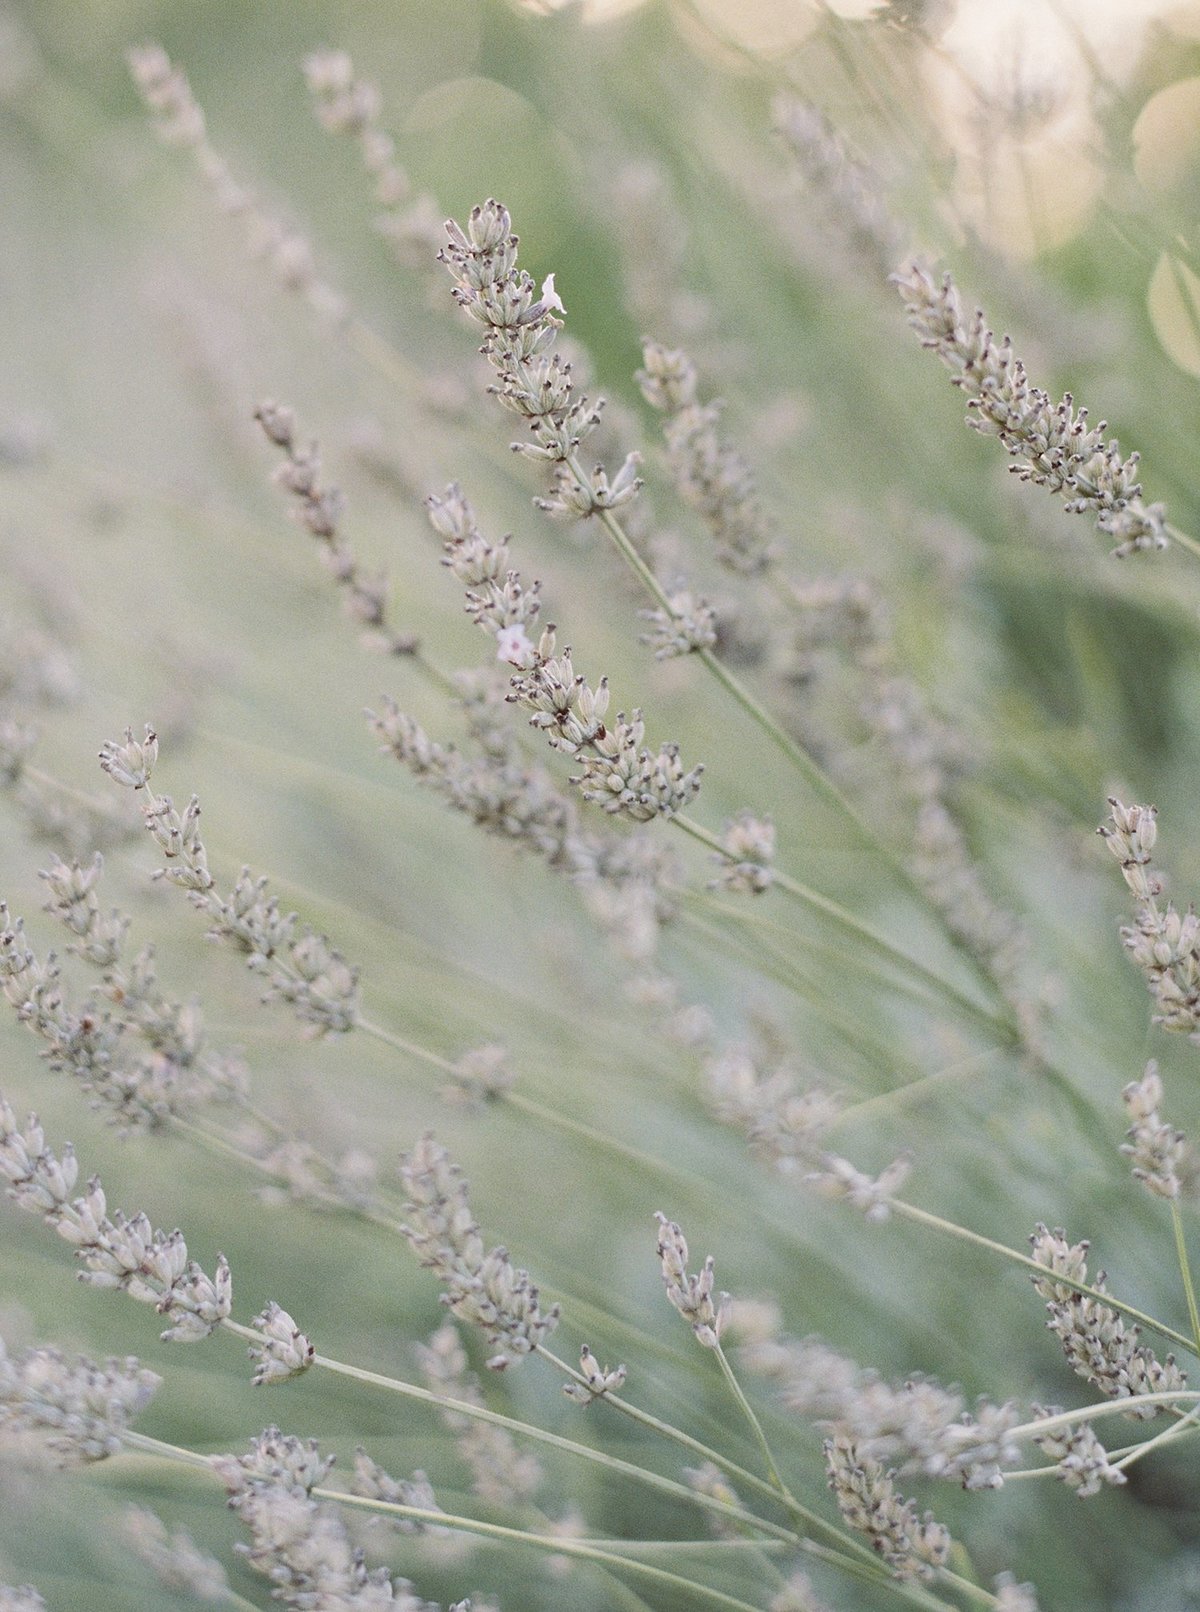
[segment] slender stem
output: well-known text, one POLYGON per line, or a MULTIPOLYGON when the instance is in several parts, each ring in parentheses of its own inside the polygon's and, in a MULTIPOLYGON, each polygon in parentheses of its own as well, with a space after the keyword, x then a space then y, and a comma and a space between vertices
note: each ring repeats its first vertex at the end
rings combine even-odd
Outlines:
MULTIPOLYGON (((738 935, 685 908, 679 918, 717 947, 718 955, 734 949, 764 975, 774 978, 806 1002, 814 1012, 874 1069, 903 1068, 909 1086, 918 1083, 923 1077, 918 1067, 894 1045, 866 1032, 858 1017, 837 1011, 831 1003, 831 993, 770 943, 765 943, 761 935, 750 938, 738 935)), ((864 960, 856 960, 856 967, 890 988, 896 984, 892 977, 876 971, 864 960)), ((746 915, 731 908, 723 908, 735 921, 746 915)), ((923 990, 919 997, 924 1004, 929 1001, 923 990)))
POLYGON ((127 1428, 121 1432, 121 1441, 124 1446, 163 1459, 168 1459, 177 1464, 182 1464, 212 1474, 212 1464, 210 1458, 188 1448, 171 1444, 163 1440, 127 1428))
MULTIPOLYGON (((705 648, 695 652, 707 670, 804 777, 809 786, 831 804, 852 824, 863 842, 873 853, 879 856, 901 885, 924 909, 932 912, 957 950, 966 958, 987 988, 994 993, 996 986, 978 961, 946 927, 943 918, 899 856, 880 837, 807 750, 787 732, 713 651, 705 648)), ((617 549, 660 608, 671 614, 670 598, 611 510, 601 510, 598 517, 617 549)), ((573 475, 585 487, 590 481, 576 454, 566 460, 573 475)))
MULTIPOLYGON (((363 1509, 434 1526, 450 1528, 505 1542, 525 1545, 553 1554, 571 1556, 663 1584, 697 1593, 731 1612, 761 1612, 761 1608, 665 1569, 619 1554, 617 1547, 636 1548, 638 1542, 569 1540, 552 1535, 543 1535, 446 1512, 398 1504, 316 1486, 309 1491, 313 1497, 349 1507, 363 1509)), ((129 1446, 160 1458, 204 1468, 215 1478, 211 1461, 195 1452, 127 1430, 122 1439, 129 1446)))
POLYGON ((998 1049, 987 1048, 889 1090, 849 1104, 838 1113, 832 1124, 837 1126, 869 1116, 873 1118, 887 1114, 912 1102, 917 1102, 939 1091, 943 1085, 973 1076, 981 1065, 998 1056, 998 1049))
POLYGON ((1200 1312, 1198 1312, 1196 1296, 1190 1265, 1178 1197, 1170 1199, 1170 1204, 1176 1249, 1192 1331, 1194 1352, 1200 1355, 1200 1312))
POLYGON ((508 1543, 523 1545, 551 1554, 562 1555, 603 1565, 607 1569, 626 1573, 677 1589, 686 1590, 733 1612, 761 1612, 761 1608, 674 1572, 621 1554, 612 1547, 618 1543, 624 1548, 636 1548, 638 1542, 582 1541, 534 1533, 468 1517, 368 1498, 339 1491, 315 1488, 310 1492, 316 1497, 390 1516, 457 1530, 508 1543))
MULTIPOLYGON (((1192 1353, 1198 1352, 1196 1342, 1187 1335, 1172 1328, 1111 1294, 1057 1272, 1051 1273, 1045 1265, 1003 1244, 897 1198, 890 1198, 886 1201, 896 1213, 987 1250, 1036 1273, 1043 1279, 1051 1277, 1056 1284, 1067 1286, 1079 1293, 1092 1298, 1192 1353)), ((1168 1401, 1178 1396, 1168 1394, 1157 1397, 1168 1401)), ((1120 1402, 1128 1407, 1133 1401, 1127 1399, 1120 1402)), ((1152 1401, 1157 1396, 1145 1396, 1152 1401)), ((1077 1419, 1079 1413, 1070 1413, 1077 1419)))
POLYGON ((728 1386, 750 1425, 762 1452, 771 1482, 785 1498, 789 1498, 787 1488, 780 1475, 766 1436, 758 1417, 748 1400, 719 1342, 714 1351, 728 1386))
MULTIPOLYGON (((952 1003, 972 1018, 985 1024, 994 1032, 999 1030, 1009 1042, 1016 1039, 1016 1028, 1013 1020, 980 1005, 952 984, 897 947, 878 931, 837 903, 782 873, 776 873, 774 882, 794 898, 829 918, 845 931, 868 943, 896 964, 923 982, 943 999, 952 1003)), ((711 849, 722 852, 718 837, 684 814, 677 814, 670 820, 686 833, 711 849)))
MULTIPOLYGON (((737 1523, 793 1545, 799 1543, 795 1531, 761 1518, 740 1506, 698 1493, 688 1486, 627 1461, 482 1406, 423 1389, 418 1386, 318 1354, 313 1357, 313 1365, 335 1374, 454 1414, 498 1426, 519 1437, 552 1447, 679 1499, 726 1516, 737 1523)), ((227 1331, 250 1342, 261 1343, 260 1333, 230 1319, 220 1324, 227 1331)), ((778 1497, 765 1483, 762 1487, 777 1501, 778 1497)), ((703 1446, 695 1447, 711 1457, 703 1446)), ((845 1546, 839 1535, 838 1543, 845 1546)))
MULTIPOLYGON (((764 1480, 723 1454, 613 1393, 603 1395, 605 1402, 630 1419, 716 1466, 742 1485, 784 1506, 812 1532, 832 1539, 841 1551, 852 1551, 863 1560, 875 1563, 873 1552, 853 1538, 847 1538, 838 1527, 804 1506, 780 1485, 764 1480)), ((573 1380, 585 1384, 581 1374, 543 1345, 537 1345, 536 1352, 573 1380)))
POLYGON ((1170 1425, 1157 1435, 1133 1447, 1110 1464, 1123 1471, 1154 1450, 1184 1436, 1196 1433, 1200 1428, 1200 1405, 1194 1407, 1178 1421, 1170 1425))
POLYGON ((759 903, 750 908, 745 901, 719 900, 709 892, 691 888, 683 892, 690 905, 706 905, 723 920, 759 932, 754 935, 756 957, 767 949, 779 962, 790 962, 794 952, 803 951, 841 973, 850 971, 862 976, 871 986, 880 985, 895 993, 901 993, 927 1007, 931 1000, 930 988, 914 979, 887 972, 860 949, 850 951, 810 937, 767 917, 759 903))
POLYGON ((1167 523, 1165 530, 1173 541, 1195 556, 1200 558, 1200 541, 1171 524, 1167 523))
MULTIPOLYGON (((694 1174, 673 1166, 596 1128, 512 1089, 504 1093, 504 1103, 546 1124, 624 1158, 645 1172, 651 1172, 679 1186, 694 1186, 694 1174)), ((355 1027, 378 1041, 451 1075, 457 1074, 457 1066, 451 1061, 368 1020, 360 1019, 355 1027)))
POLYGON ((1007 1436, 1013 1439, 1025 1439, 1081 1423, 1117 1415, 1126 1415, 1131 1411, 1143 1406, 1174 1406, 1182 1402, 1200 1402, 1200 1390, 1179 1390, 1127 1396, 1102 1402, 1078 1409, 1057 1413, 1011 1429, 1007 1436))

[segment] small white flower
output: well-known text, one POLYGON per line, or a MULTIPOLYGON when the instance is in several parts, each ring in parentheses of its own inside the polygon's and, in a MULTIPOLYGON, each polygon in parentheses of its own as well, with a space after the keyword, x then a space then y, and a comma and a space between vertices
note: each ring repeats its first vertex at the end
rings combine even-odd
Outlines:
POLYGON ((526 632, 524 625, 517 623, 500 629, 496 635, 498 659, 518 667, 523 668, 530 667, 536 658, 535 649, 526 632))
POLYGON ((566 311, 562 302, 555 289, 555 274, 551 273, 547 276, 542 285, 540 299, 548 312, 558 312, 565 315, 566 311))

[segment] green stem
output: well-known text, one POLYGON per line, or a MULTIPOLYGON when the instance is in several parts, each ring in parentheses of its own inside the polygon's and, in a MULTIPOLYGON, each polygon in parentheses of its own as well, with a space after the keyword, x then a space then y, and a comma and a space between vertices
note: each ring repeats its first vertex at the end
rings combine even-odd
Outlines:
MULTIPOLYGON (((680 1187, 694 1186, 694 1173, 675 1168, 650 1154, 623 1142, 594 1127, 514 1090, 509 1090, 502 1096, 505 1104, 547 1125, 621 1157, 633 1164, 641 1171, 652 1173, 680 1187)), ((355 1026, 365 1034, 392 1048, 453 1076, 458 1072, 456 1064, 365 1019, 360 1019, 355 1026)))
MULTIPOLYGON (((550 1554, 570 1556, 674 1588, 696 1593, 730 1612, 761 1612, 761 1608, 665 1569, 618 1554, 615 1541, 580 1541, 538 1534, 451 1513, 399 1504, 315 1486, 309 1492, 315 1498, 429 1525, 450 1528, 503 1542, 526 1545, 550 1554)), ((128 1432, 122 1437, 129 1446, 164 1459, 202 1466, 215 1478, 210 1460, 193 1452, 143 1435, 128 1432)))
MULTIPOLYGON (((985 1249, 1034 1272, 1043 1279, 1050 1279, 1083 1295, 1094 1299, 1192 1353, 1197 1353, 1197 1344, 1193 1339, 1118 1298, 1113 1295, 1049 1269, 1032 1258, 982 1235, 897 1198, 888 1198, 888 1205, 897 1213, 911 1220, 928 1226, 985 1249)), ((1168 1395, 1156 1396, 1166 1401, 1178 1396, 1168 1395)), ((1072 1413, 1068 1419, 1078 1419, 1079 1413, 1072 1413)), ((1133 1402, 1127 1399, 1120 1403, 1127 1406, 1133 1402)))
MULTIPOLYGON (((807 783, 851 823, 865 846, 878 855, 902 887, 925 910, 931 911, 956 949, 964 956, 991 993, 996 986, 976 959, 946 927, 944 920, 898 855, 880 837, 807 750, 787 732, 711 649, 697 650, 697 658, 738 705, 805 778, 807 783)), ((599 519, 622 556, 660 608, 672 615, 670 598, 611 510, 599 510, 599 519)), ((586 487, 590 481, 576 454, 565 461, 578 482, 586 487)))
POLYGON ((1152 1451, 1177 1439, 1200 1431, 1200 1407, 1194 1405, 1191 1411, 1153 1437, 1119 1454, 1117 1459, 1110 1459, 1110 1464, 1122 1472, 1152 1451))
MULTIPOLYGON (((1012 1020, 980 1005, 952 984, 897 947, 878 931, 837 903, 782 873, 776 872, 774 883, 803 904, 821 913, 857 939, 865 941, 897 965, 903 968, 940 996, 976 1021, 986 1024, 992 1032, 1000 1031, 1008 1042, 1016 1040, 1016 1027, 1012 1020)), ((677 814, 670 820, 684 832, 711 849, 724 854, 719 838, 684 814, 677 814)))
MULTIPOLYGON (((1118 1415, 1125 1415, 1141 1406, 1174 1406, 1187 1401, 1200 1402, 1200 1390, 1179 1390, 1127 1396, 1105 1401, 1078 1409, 1057 1413, 1011 1429, 1007 1436, 1013 1439, 1025 1439, 1072 1426, 1081 1423, 1118 1415)), ((1173 1424, 1173 1431, 1181 1424, 1173 1424)))
MULTIPOLYGON (((873 1069, 902 1068, 909 1085, 914 1085, 923 1078, 919 1070, 896 1046, 866 1032, 859 1019, 849 1013, 841 1013, 831 1004, 831 993, 759 934, 751 940, 718 925, 685 908, 679 919, 713 944, 719 955, 734 950, 762 974, 773 978, 807 1003, 810 1009, 839 1036, 873 1069)), ((892 978, 874 969, 861 958, 855 960, 857 970, 868 974, 885 987, 892 988, 895 984, 892 978)), ((735 922, 749 915, 727 908, 721 908, 735 922)), ((927 1005, 929 997, 921 990, 919 999, 927 1005)))
MULTIPOLYGON (((717 1467, 742 1486, 782 1505, 794 1516, 803 1522, 810 1532, 830 1538, 840 1551, 851 1551, 861 1559, 876 1565, 873 1552, 853 1538, 847 1539, 837 1527, 803 1505, 776 1483, 768 1482, 716 1450, 613 1393, 607 1393, 602 1397, 608 1405, 631 1420, 717 1467)), ((575 1382, 587 1386, 581 1374, 543 1345, 537 1345, 536 1352, 575 1382)))
POLYGON ((791 1498, 780 1474, 761 1423, 740 1385, 719 1342, 714 1351, 729 1389, 748 1421, 763 1454, 770 1481, 786 1500, 791 1498))
POLYGON ((752 908, 743 900, 720 900, 707 891, 692 888, 682 891, 690 905, 706 905, 724 922, 757 931, 754 937, 756 957, 767 951, 782 963, 790 960, 793 952, 802 951, 843 975, 861 975, 871 987, 881 986, 894 993, 900 993, 927 1008, 933 998, 929 986, 885 970, 860 949, 848 950, 815 939, 767 917, 757 902, 752 908))
MULTIPOLYGON (((759 1517, 741 1507, 698 1493, 684 1484, 614 1456, 479 1405, 423 1389, 415 1385, 318 1354, 313 1357, 313 1365, 366 1386, 378 1388, 453 1414, 501 1427, 513 1435, 552 1447, 683 1501, 720 1513, 739 1524, 795 1546, 798 1542, 795 1531, 759 1517)), ((222 1329, 251 1343, 261 1344, 261 1335, 251 1328, 227 1319, 221 1323, 222 1329)), ((711 1459, 713 1455, 700 1445, 695 1447, 711 1459)), ((773 1499, 779 1500, 774 1491, 763 1485, 773 1499)), ((571 1376, 570 1368, 559 1362, 571 1376)))
POLYGON ((1173 541, 1195 556, 1200 558, 1200 541, 1167 522, 1165 530, 1173 541))
POLYGON ((979 1066, 998 1055, 998 1049, 990 1048, 957 1060, 942 1068, 881 1093, 849 1104, 839 1112, 832 1124, 837 1126, 869 1116, 873 1119, 883 1115, 890 1115, 897 1109, 936 1093, 946 1084, 974 1076, 979 1066))
POLYGON ((1193 1351, 1200 1356, 1200 1317, 1186 1244, 1178 1197, 1170 1199, 1170 1204, 1176 1249, 1192 1331, 1193 1351))
POLYGON ((468 1517, 378 1500, 337 1491, 314 1488, 311 1494, 337 1503, 430 1525, 448 1527, 506 1543, 525 1545, 549 1554, 562 1555, 599 1564, 612 1571, 619 1571, 676 1589, 686 1590, 733 1612, 761 1612, 761 1608, 669 1570, 619 1554, 614 1545, 636 1550, 638 1541, 581 1541, 534 1533, 468 1517))

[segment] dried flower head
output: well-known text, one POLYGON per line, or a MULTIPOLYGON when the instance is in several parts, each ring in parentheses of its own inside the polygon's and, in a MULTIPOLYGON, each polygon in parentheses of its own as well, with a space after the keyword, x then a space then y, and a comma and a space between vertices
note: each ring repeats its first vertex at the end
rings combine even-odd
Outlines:
MULTIPOLYGON (((737 1507, 741 1505, 740 1497, 723 1471, 713 1462, 705 1461, 698 1467, 683 1467, 682 1473, 688 1485, 695 1493, 720 1502, 723 1506, 737 1507)), ((729 1539, 745 1537, 745 1528, 717 1510, 708 1510, 705 1514, 710 1530, 715 1537, 729 1539)))
POLYGON ((690 1324, 697 1339, 705 1348, 718 1349, 729 1307, 730 1294, 719 1293, 714 1304, 714 1256, 708 1255, 697 1275, 687 1273, 688 1245, 679 1226, 660 1212, 655 1212, 659 1227, 657 1250, 661 1263, 661 1272, 669 1301, 690 1324))
POLYGON ((769 1322, 749 1335, 738 1351, 740 1363, 774 1383, 787 1410, 814 1421, 821 1428, 837 1428, 853 1439, 858 1451, 904 1474, 914 1473, 960 1483, 968 1491, 1001 1487, 1004 1471, 1017 1465, 1023 1451, 1010 1434, 1020 1421, 1017 1405, 980 1399, 971 1412, 960 1389, 943 1387, 932 1378, 916 1375, 894 1385, 814 1336, 796 1340, 782 1334, 769 1322))
POLYGON ((322 556, 334 581, 344 590, 346 610, 363 629, 363 642, 370 648, 395 656, 412 656, 419 648, 419 640, 414 633, 395 629, 388 620, 388 590, 385 576, 369 574, 356 560, 339 527, 346 503, 339 487, 322 483, 319 449, 315 441, 303 446, 297 439, 293 410, 269 400, 259 405, 253 414, 270 442, 284 451, 285 459, 274 480, 294 501, 293 515, 322 545, 322 556))
POLYGON ((845 1200, 862 1212, 869 1221, 879 1223, 888 1219, 891 1213, 889 1199, 899 1191, 911 1172, 912 1160, 906 1155, 899 1156, 875 1178, 871 1178, 843 1157, 828 1153, 822 1156, 822 1168, 807 1175, 804 1180, 824 1197, 845 1200))
POLYGON ((169 1533, 164 1523, 155 1513, 138 1506, 131 1506, 124 1512, 122 1534, 138 1558, 149 1566, 164 1587, 204 1603, 221 1603, 229 1600, 231 1594, 224 1568, 216 1558, 198 1548, 188 1532, 181 1528, 169 1533))
POLYGON ((744 1048, 726 1048, 710 1057, 704 1067, 707 1102, 718 1119, 743 1131, 755 1152, 782 1171, 791 1172, 801 1166, 816 1166, 822 1157, 823 1135, 841 1108, 837 1097, 817 1084, 804 1090, 786 1065, 761 1072, 755 1059, 744 1048))
MULTIPOLYGON (((1052 1232, 1040 1223, 1030 1240, 1034 1259, 1052 1275, 1032 1278, 1035 1288, 1047 1302, 1048 1328, 1059 1337, 1065 1356, 1077 1374, 1096 1385, 1108 1398, 1121 1399, 1137 1395, 1183 1390, 1187 1379, 1170 1354, 1161 1363, 1150 1348, 1137 1342, 1141 1329, 1128 1326, 1119 1313, 1106 1304, 1052 1279, 1061 1274, 1081 1283, 1087 1282, 1087 1241, 1070 1246, 1062 1229, 1052 1232)), ((1133 1419, 1153 1419, 1162 1407, 1142 1404, 1128 1412, 1133 1419)), ((1101 1292, 1106 1291, 1104 1272, 1099 1272, 1091 1285, 1101 1292)))
POLYGON ((827 1603, 818 1595, 807 1574, 798 1570, 789 1576, 788 1580, 768 1604, 767 1612, 830 1612, 827 1603))
POLYGON ((947 272, 939 285, 922 265, 915 263, 893 278, 923 345, 935 351, 952 374, 953 382, 969 396, 967 423, 984 434, 997 437, 1014 461, 1010 469, 1023 480, 1032 481, 1063 497, 1069 513, 1094 513, 1098 529, 1116 541, 1115 556, 1124 557, 1141 550, 1167 547, 1164 505, 1143 503, 1137 478, 1138 454, 1122 460, 1116 439, 1104 442, 1105 422, 1089 428, 1086 408, 1076 411, 1070 392, 1056 406, 1045 391, 1032 387, 1007 335, 997 346, 981 309, 968 322, 951 275, 947 272))
POLYGON ((275 1302, 271 1300, 251 1324, 262 1335, 263 1343, 250 1347, 248 1353, 257 1363, 252 1381, 255 1386, 281 1382, 301 1374, 311 1366, 315 1353, 314 1346, 298 1328, 292 1317, 275 1302))
POLYGON ((779 97, 774 106, 775 124, 796 160, 801 175, 822 206, 831 223, 871 272, 883 280, 892 272, 905 246, 903 228, 887 207, 876 178, 864 165, 851 158, 840 136, 817 106, 789 95, 779 97))
POLYGON ((651 647, 656 659, 662 660, 675 658, 713 647, 718 637, 716 612, 708 602, 696 596, 690 589, 680 588, 669 595, 668 608, 642 609, 638 615, 649 624, 650 630, 641 636, 641 641, 651 647))
POLYGON ((581 444, 599 423, 603 402, 590 403, 586 396, 575 397, 571 366, 551 351, 562 323, 555 315, 565 311, 549 276, 539 295, 528 273, 517 268, 517 244, 507 209, 492 199, 472 209, 465 229, 451 219, 445 226, 448 242, 439 256, 454 280, 453 296, 463 310, 487 332, 481 349, 498 376, 490 390, 505 407, 527 420, 533 440, 513 445, 518 452, 551 465, 554 477, 552 496, 535 501, 547 513, 570 520, 625 506, 637 496, 641 483, 637 476, 638 455, 630 453, 611 481, 602 466, 588 474, 576 459, 581 444))
POLYGON ((852 1439, 840 1432, 824 1443, 828 1479, 844 1521, 855 1531, 863 1534, 897 1579, 930 1578, 948 1559, 951 1543, 948 1531, 927 1512, 920 1518, 913 1502, 898 1495, 891 1477, 879 1462, 861 1453, 852 1439))
POLYGON ((1163 1088, 1156 1061, 1149 1060, 1140 1080, 1125 1086, 1122 1095, 1128 1114, 1133 1122, 1127 1134, 1130 1139, 1120 1149, 1132 1159, 1132 1174, 1154 1195, 1170 1199, 1177 1198, 1180 1193, 1179 1169, 1187 1144, 1184 1133, 1161 1121, 1158 1111, 1163 1095, 1163 1088))
POLYGON ((532 712, 530 725, 544 732, 551 746, 572 758, 582 770, 571 778, 586 799, 639 822, 677 814, 699 791, 702 766, 685 773, 676 744, 666 744, 655 755, 642 745, 645 730, 640 711, 618 713, 614 725, 605 721, 611 696, 606 677, 594 689, 573 665, 570 647, 558 655, 554 627, 543 630, 535 645, 529 633, 539 611, 538 584, 524 589, 517 572, 507 567, 507 537, 498 545, 489 544, 480 532, 472 508, 455 483, 441 496, 427 499, 430 521, 442 537, 446 563, 467 586, 467 609, 476 623, 495 636, 502 652, 514 668, 508 700, 532 712))
POLYGON ((31 1115, 23 1131, 18 1126, 13 1108, 0 1096, 0 1177, 8 1182, 8 1194, 21 1207, 40 1213, 74 1249, 82 1267, 79 1280, 94 1287, 119 1289, 140 1302, 150 1303, 172 1323, 161 1335, 162 1341, 194 1341, 205 1337, 232 1312, 232 1278, 225 1256, 218 1255, 214 1278, 209 1278, 189 1254, 182 1233, 155 1230, 143 1212, 130 1219, 118 1210, 110 1220, 100 1179, 93 1175, 83 1196, 70 1200, 79 1170, 73 1151, 68 1145, 59 1161, 48 1147, 37 1117, 31 1115))
MULTIPOLYGON (((504 1505, 532 1498, 542 1484, 544 1475, 540 1464, 531 1451, 520 1449, 507 1429, 466 1416, 462 1412, 444 1408, 441 1419, 453 1433, 457 1449, 471 1471, 473 1491, 487 1502, 504 1505)), ((480 1407, 484 1402, 477 1383, 468 1370, 467 1359, 455 1327, 448 1322, 417 1350, 418 1363, 427 1385, 437 1393, 480 1407)))
POLYGON ((649 341, 643 347, 643 368, 635 373, 646 401, 665 415, 663 427, 669 465, 680 497, 702 517, 715 541, 717 559, 729 569, 742 574, 756 574, 768 568, 777 556, 769 523, 761 507, 755 480, 745 459, 720 439, 720 402, 703 405, 698 402, 696 371, 686 354, 649 341))
POLYGON ((514 1268, 506 1248, 486 1250, 470 1209, 465 1178, 431 1134, 426 1134, 401 1162, 401 1176, 409 1199, 404 1208, 409 1221, 402 1229, 421 1265, 434 1270, 447 1285, 443 1300, 456 1316, 482 1328, 496 1353, 487 1362, 491 1369, 502 1370, 536 1349, 558 1324, 559 1305, 541 1310, 538 1292, 526 1271, 514 1268))
POLYGON ((573 1381, 564 1386, 564 1393, 575 1402, 586 1405, 622 1387, 627 1377, 627 1369, 623 1364, 608 1370, 601 1367, 587 1344, 581 1346, 579 1371, 585 1382, 580 1383, 573 1381))
POLYGON ((748 810, 743 810, 725 824, 721 839, 723 853, 713 857, 721 867, 719 877, 710 884, 710 888, 723 888, 736 893, 762 894, 769 889, 774 879, 772 864, 775 854, 776 836, 774 824, 770 818, 759 816, 748 810))
MULTIPOLYGON (((1109 1463, 1108 1454, 1088 1421, 1071 1426, 1054 1429, 1034 1437, 1034 1442, 1055 1465, 1060 1479, 1082 1499, 1098 1493, 1105 1485, 1120 1486, 1127 1482, 1125 1472, 1109 1463)), ((1051 1417, 1058 1414, 1057 1408, 1034 1406, 1037 1416, 1051 1417)))
POLYGON ((290 1003, 313 1036, 348 1032, 359 1019, 358 974, 324 936, 300 926, 297 914, 283 914, 275 897, 268 895, 266 876, 255 879, 245 867, 227 898, 218 895, 199 831, 200 802, 195 795, 181 814, 169 796, 157 797, 148 786, 158 751, 153 730, 147 725, 145 743, 134 741, 131 729, 126 729, 123 743, 107 742, 100 752, 100 765, 115 781, 142 792, 140 803, 145 826, 165 855, 168 864, 154 875, 186 889, 194 905, 212 920, 211 938, 231 941, 247 954, 248 966, 266 977, 264 1000, 277 998, 290 1003))
POLYGON ((116 1455, 122 1447, 122 1433, 153 1397, 162 1379, 132 1357, 99 1365, 84 1357, 71 1361, 51 1347, 29 1348, 13 1358, 0 1338, 0 1437, 28 1432, 49 1435, 49 1446, 64 1464, 92 1463, 116 1455))
POLYGON ((47 1612, 47 1604, 39 1592, 30 1584, 15 1586, 0 1583, 0 1612, 47 1612))
POLYGON ((126 57, 133 81, 154 121, 155 130, 162 142, 191 151, 197 171, 223 213, 242 219, 249 249, 253 257, 266 260, 282 288, 303 296, 317 312, 338 323, 347 319, 346 301, 318 274, 311 245, 306 235, 267 212, 251 190, 240 184, 208 138, 204 114, 193 94, 185 72, 174 66, 161 46, 152 42, 131 48, 126 57))
POLYGON ((1121 940, 1145 978, 1159 1010, 1153 1020, 1168 1030, 1188 1034, 1191 1040, 1200 1040, 1200 918, 1191 906, 1183 915, 1169 901, 1163 909, 1158 902, 1164 883, 1154 868, 1151 855, 1157 836, 1157 812, 1155 806, 1126 806, 1110 796, 1111 821, 1097 830, 1121 865, 1124 880, 1134 896, 1135 910, 1133 922, 1120 928, 1121 940))
POLYGON ((397 158, 395 142, 381 123, 382 97, 376 84, 357 76, 351 58, 342 50, 321 49, 304 59, 304 74, 319 122, 328 132, 356 139, 363 165, 373 181, 375 199, 383 211, 374 220, 375 229, 389 241, 399 261, 408 267, 426 267, 442 239, 441 216, 433 197, 424 192, 414 195, 408 174, 397 158))

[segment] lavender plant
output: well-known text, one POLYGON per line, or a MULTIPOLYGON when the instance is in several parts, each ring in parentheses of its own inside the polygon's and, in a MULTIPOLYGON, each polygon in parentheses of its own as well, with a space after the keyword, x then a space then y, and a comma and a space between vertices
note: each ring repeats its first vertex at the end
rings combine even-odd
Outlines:
POLYGON ((1200 1315, 1194 1281, 1200 926, 1173 888, 1192 888, 1199 577, 1186 428, 1197 371, 1189 148, 1164 133, 1192 51, 1178 8, 1119 26, 1068 4, 1032 24, 965 6, 785 7, 769 40, 748 9, 655 0, 606 21, 592 5, 368 6, 354 17, 254 16, 236 0, 185 29, 172 13, 98 16, 86 61, 61 2, 0 4, 0 143, 23 261, 62 264, 0 312, 16 360, 0 388, 0 810, 0 1035, 0 1609, 213 1605, 403 1612, 1113 1608, 1185 1605, 1193 1552, 1200 1315), (934 356, 966 397, 968 434, 946 402, 934 356), (1111 410, 1130 453, 1073 398, 1111 410))

